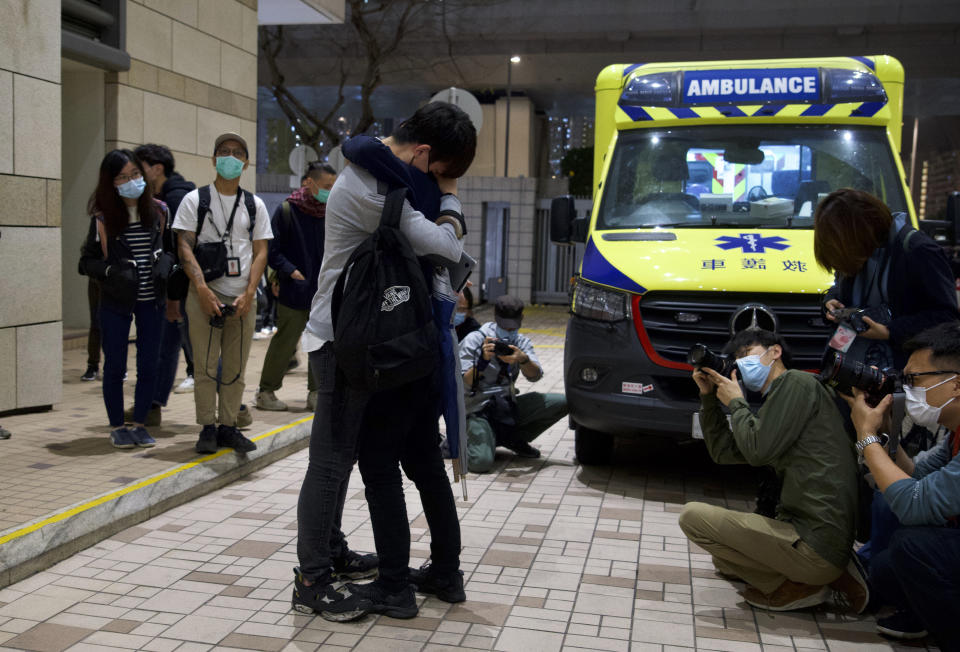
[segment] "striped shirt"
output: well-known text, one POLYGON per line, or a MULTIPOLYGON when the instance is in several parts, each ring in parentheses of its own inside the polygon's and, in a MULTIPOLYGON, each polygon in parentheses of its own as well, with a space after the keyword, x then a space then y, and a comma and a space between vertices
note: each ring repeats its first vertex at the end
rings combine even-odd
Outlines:
POLYGON ((137 302, 156 300, 152 277, 152 264, 153 260, 152 243, 152 235, 151 231, 143 227, 136 213, 136 206, 131 212, 131 221, 123 234, 130 246, 137 266, 138 283, 137 302))

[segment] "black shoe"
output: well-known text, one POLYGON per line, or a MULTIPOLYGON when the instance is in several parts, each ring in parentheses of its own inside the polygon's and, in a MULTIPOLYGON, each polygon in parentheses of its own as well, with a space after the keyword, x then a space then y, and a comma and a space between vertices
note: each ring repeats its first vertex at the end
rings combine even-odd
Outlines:
POLYGON ((532 446, 527 442, 521 440, 517 440, 504 445, 505 447, 514 452, 519 457, 535 459, 540 457, 541 455, 540 451, 532 446))
POLYGON ((292 598, 292 609, 301 613, 310 615, 317 613, 327 620, 335 622, 345 622, 355 620, 369 613, 371 605, 368 601, 362 601, 344 587, 340 590, 327 579, 319 581, 309 586, 303 585, 303 578, 299 568, 294 568, 295 576, 292 598))
POLYGON ((217 452, 218 448, 217 437, 218 432, 216 426, 211 424, 203 427, 195 447, 196 452, 202 454, 208 454, 217 452))
POLYGON ((378 573, 378 565, 379 561, 376 554, 361 554, 351 550, 347 550, 346 554, 342 557, 333 560, 333 567, 335 576, 340 580, 357 580, 375 577, 378 573))
POLYGON ((239 453, 246 453, 257 449, 257 445, 242 434, 238 428, 232 426, 220 425, 217 434, 216 438, 218 446, 232 448, 239 453))
POLYGON ((354 600, 359 604, 367 603, 369 613, 381 614, 398 619, 411 619, 416 617, 418 613, 418 607, 415 594, 412 586, 408 585, 398 592, 392 593, 388 592, 381 587, 378 580, 370 583, 361 585, 355 584, 347 584, 342 590, 346 596, 348 592, 352 594, 347 600, 354 600))
POLYGON ((450 603, 458 603, 466 600, 463 581, 463 572, 459 570, 452 574, 442 576, 434 572, 429 559, 418 569, 409 569, 409 582, 415 586, 416 591, 425 594, 435 595, 438 599, 450 603))
POLYGON ((893 614, 885 618, 879 618, 876 623, 876 627, 879 633, 898 639, 905 640, 919 639, 925 637, 928 633, 923 627, 916 617, 912 613, 905 611, 898 611, 893 614))
POLYGON ((99 379, 99 372, 97 367, 89 366, 86 371, 81 377, 81 381, 94 381, 99 379))

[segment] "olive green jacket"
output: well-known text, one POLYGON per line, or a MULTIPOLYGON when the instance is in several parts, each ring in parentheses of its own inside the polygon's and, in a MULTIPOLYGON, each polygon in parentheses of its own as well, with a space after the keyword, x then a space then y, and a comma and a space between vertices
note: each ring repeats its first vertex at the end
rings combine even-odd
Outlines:
POLYGON ((832 391, 824 387, 812 373, 789 369, 772 383, 761 408, 755 415, 744 399, 738 398, 731 401, 729 407, 731 418, 729 423, 715 394, 703 396, 700 420, 707 448, 713 460, 721 464, 745 464, 773 467, 783 483, 776 519, 794 524, 800 538, 828 562, 840 568, 846 567, 854 538, 857 496, 857 460, 853 439, 845 430, 842 417, 834 402, 832 391))

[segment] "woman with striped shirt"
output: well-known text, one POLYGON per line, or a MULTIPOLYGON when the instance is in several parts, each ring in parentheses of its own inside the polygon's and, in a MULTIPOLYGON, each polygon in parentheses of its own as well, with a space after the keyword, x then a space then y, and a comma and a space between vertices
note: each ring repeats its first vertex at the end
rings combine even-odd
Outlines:
POLYGON ((81 254, 80 272, 101 281, 100 327, 104 354, 103 396, 111 428, 110 443, 117 448, 151 447, 156 443, 143 426, 154 395, 160 343, 160 330, 164 312, 169 259, 163 256, 162 232, 167 220, 167 206, 145 193, 142 164, 131 150, 122 149, 109 152, 101 163, 98 185, 90 201, 91 225, 81 254), (136 322, 137 375, 132 428, 125 427, 123 408, 123 377, 126 369, 129 332, 133 318, 136 322))

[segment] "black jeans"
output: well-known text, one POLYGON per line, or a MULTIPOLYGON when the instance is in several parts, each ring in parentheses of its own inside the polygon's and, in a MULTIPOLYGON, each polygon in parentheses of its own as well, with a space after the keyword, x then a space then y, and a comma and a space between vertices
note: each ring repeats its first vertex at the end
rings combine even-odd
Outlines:
POLYGON ((410 540, 409 522, 403 492, 400 466, 417 487, 431 534, 431 558, 435 572, 445 574, 459 570, 460 528, 453 495, 439 447, 438 410, 436 404, 439 394, 426 380, 374 394, 369 398, 358 447, 360 471, 366 488, 365 493, 369 508, 379 562, 379 583, 389 592, 401 591, 408 583, 410 540))
POLYGON ((87 346, 88 355, 87 358, 87 364, 88 368, 99 369, 100 365, 101 351, 101 335, 99 315, 100 293, 100 282, 88 277, 87 295, 88 293, 88 303, 90 315, 90 325, 88 333, 87 346))
POLYGON ((872 558, 870 565, 870 582, 882 602, 913 613, 945 651, 960 652, 960 628, 957 624, 960 613, 960 528, 919 526, 915 527, 901 527, 891 536, 889 547, 872 558))
POLYGON ((320 349, 309 353, 309 370, 316 380, 318 394, 309 447, 309 463, 298 501, 298 532, 297 551, 302 574, 309 580, 323 582, 329 579, 333 558, 345 556, 348 544, 340 528, 350 474, 356 457, 357 438, 362 418, 362 409, 346 410, 345 391, 336 384, 336 368, 332 345, 329 341, 320 349))

